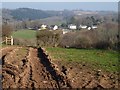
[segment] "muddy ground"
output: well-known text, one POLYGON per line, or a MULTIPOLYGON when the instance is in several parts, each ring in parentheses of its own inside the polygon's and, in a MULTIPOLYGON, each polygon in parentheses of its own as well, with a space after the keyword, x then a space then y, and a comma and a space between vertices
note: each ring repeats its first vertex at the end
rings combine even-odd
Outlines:
POLYGON ((92 70, 90 67, 83 63, 84 64, 76 63, 72 63, 57 61, 52 61, 45 53, 41 48, 23 47, 6 47, 2 49, 1 50, 2 54, 1 58, 2 64, 2 87, 5 88, 56 88, 60 89, 67 88, 67 89, 74 88, 92 88, 96 89, 109 88, 118 88, 118 83, 119 79, 118 77, 118 73, 114 73, 104 72, 100 70, 92 70))

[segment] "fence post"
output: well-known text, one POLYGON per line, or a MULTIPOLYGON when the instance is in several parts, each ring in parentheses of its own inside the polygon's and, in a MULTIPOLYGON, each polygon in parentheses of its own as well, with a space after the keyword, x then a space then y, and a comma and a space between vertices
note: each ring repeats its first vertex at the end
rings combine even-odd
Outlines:
POLYGON ((11 45, 13 45, 13 37, 11 35, 11 45))
POLYGON ((6 46, 7 44, 7 36, 6 38, 6 46))
POLYGON ((7 36, 5 41, 7 46, 7 44, 13 45, 13 37, 11 36, 9 39, 7 36), (8 42, 9 42, 9 43, 8 44, 8 42))

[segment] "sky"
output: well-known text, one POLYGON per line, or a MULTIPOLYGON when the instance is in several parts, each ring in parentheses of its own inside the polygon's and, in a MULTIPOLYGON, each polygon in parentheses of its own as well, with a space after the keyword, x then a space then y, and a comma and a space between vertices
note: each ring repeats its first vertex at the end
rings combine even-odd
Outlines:
POLYGON ((119 2, 119 0, 1 0, 1 2, 119 2))
POLYGON ((2 8, 14 9, 19 8, 31 8, 45 10, 62 10, 66 9, 71 10, 80 9, 84 10, 99 11, 117 11, 118 9, 118 3, 116 2, 3 2, 2 4, 2 8))

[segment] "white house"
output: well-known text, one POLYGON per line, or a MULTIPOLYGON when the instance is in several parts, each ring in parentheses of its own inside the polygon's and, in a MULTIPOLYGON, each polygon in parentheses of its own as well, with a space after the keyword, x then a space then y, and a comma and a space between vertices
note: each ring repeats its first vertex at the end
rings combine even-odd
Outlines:
POLYGON ((97 29, 97 26, 93 26, 86 28, 89 30, 93 29, 97 29))
POLYGON ((41 25, 41 29, 38 30, 43 30, 47 28, 47 25, 43 24, 41 25))
POLYGON ((56 25, 54 25, 53 30, 57 30, 58 28, 58 26, 56 25))
POLYGON ((93 28, 89 27, 86 29, 90 30, 93 28))
POLYGON ((91 28, 93 29, 97 29, 97 26, 92 26, 91 28))
POLYGON ((68 28, 72 30, 78 29, 77 28, 77 26, 75 25, 72 24, 68 25, 68 28))
POLYGON ((80 25, 79 28, 84 29, 88 28, 87 27, 86 25, 80 25))

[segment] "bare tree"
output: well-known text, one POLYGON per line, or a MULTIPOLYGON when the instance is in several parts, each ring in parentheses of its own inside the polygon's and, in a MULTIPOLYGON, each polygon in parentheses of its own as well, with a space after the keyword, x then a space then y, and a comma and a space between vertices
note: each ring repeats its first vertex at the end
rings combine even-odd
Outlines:
POLYGON ((12 27, 10 25, 6 24, 5 24, 3 25, 2 26, 2 37, 6 37, 7 35, 7 37, 11 35, 12 31, 12 27))

